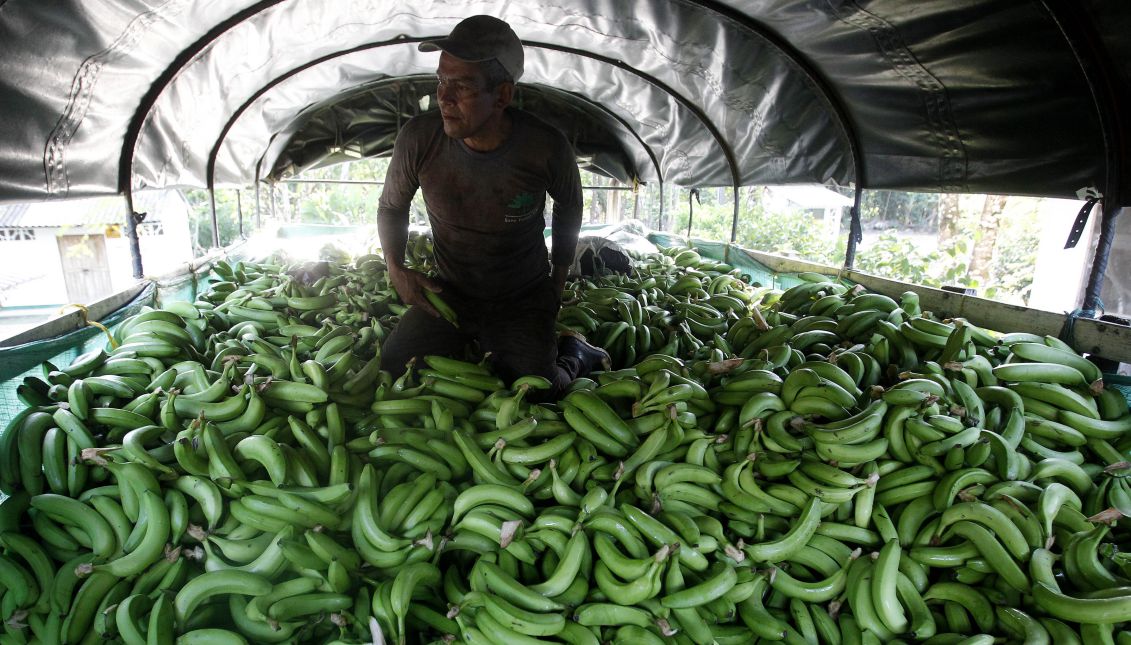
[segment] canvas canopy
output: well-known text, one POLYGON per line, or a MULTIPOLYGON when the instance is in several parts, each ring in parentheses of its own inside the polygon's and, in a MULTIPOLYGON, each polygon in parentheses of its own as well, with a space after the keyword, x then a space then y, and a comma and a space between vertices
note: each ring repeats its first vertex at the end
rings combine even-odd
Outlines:
POLYGON ((506 18, 525 43, 527 62, 520 95, 569 133, 585 163, 610 176, 686 186, 825 183, 883 189, 998 193, 1074 197, 1087 188, 1122 206, 1131 201, 1128 89, 1131 73, 1131 4, 1115 0, 495 0, 6 0, 0 9, 0 201, 23 201, 120 193, 132 188, 241 186, 329 160, 348 149, 371 155, 387 151, 400 122, 427 107, 437 55, 417 52, 418 41, 446 34, 462 17, 484 12, 506 18))

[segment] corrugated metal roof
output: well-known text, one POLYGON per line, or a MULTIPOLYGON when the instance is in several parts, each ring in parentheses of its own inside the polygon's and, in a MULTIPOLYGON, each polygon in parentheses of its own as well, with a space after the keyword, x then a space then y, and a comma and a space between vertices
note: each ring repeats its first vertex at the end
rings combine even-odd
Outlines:
MULTIPOLYGON (((0 205, 0 226, 7 227, 49 228, 66 227, 97 226, 124 223, 125 203, 121 196, 106 197, 16 204, 10 205, 0 205)), ((137 193, 134 198, 135 208, 143 212, 154 208, 171 194, 176 195, 175 191, 149 191, 137 193)))
POLYGON ((20 222, 22 221, 31 205, 26 203, 22 204, 15 204, 6 206, 0 205, 0 226, 9 227, 20 226, 20 222))
POLYGON ((0 272, 0 292, 3 292, 27 282, 41 278, 46 275, 40 266, 29 266, 22 269, 16 268, 12 271, 0 272))

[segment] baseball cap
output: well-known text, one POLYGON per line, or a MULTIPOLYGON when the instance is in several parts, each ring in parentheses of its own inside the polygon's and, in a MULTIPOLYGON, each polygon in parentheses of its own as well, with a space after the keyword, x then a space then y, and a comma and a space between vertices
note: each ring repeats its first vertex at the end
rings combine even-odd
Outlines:
POLYGON ((522 43, 509 25, 502 20, 488 15, 476 15, 463 20, 455 26, 448 37, 423 42, 418 45, 419 51, 426 52, 442 50, 462 60, 469 62, 480 62, 496 59, 516 82, 522 76, 524 59, 522 43))

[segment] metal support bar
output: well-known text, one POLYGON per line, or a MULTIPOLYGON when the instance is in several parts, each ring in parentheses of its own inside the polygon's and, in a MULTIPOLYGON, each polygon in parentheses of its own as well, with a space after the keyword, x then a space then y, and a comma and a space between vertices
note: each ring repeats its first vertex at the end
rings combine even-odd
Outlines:
POLYGON ((280 183, 300 184, 339 184, 362 185, 384 185, 384 181, 367 180, 329 179, 312 179, 291 178, 282 180, 280 183))
POLYGON ((850 229, 847 242, 844 266, 847 270, 853 268, 857 249, 857 244, 862 241, 862 229, 860 216, 860 212, 862 200, 863 187, 858 183, 855 188, 854 201, 850 211, 850 229))
POLYGON ((662 231, 665 230, 664 225, 665 206, 664 193, 664 182, 661 178, 659 182, 659 213, 657 223, 657 228, 662 231))
POLYGON ((261 229, 261 217, 260 194, 260 182, 256 181, 255 184, 255 218, 256 230, 261 229))
POLYGON ((634 177, 632 187, 634 201, 633 208, 633 215, 632 217, 634 220, 638 218, 639 207, 640 203, 639 184, 638 180, 634 177))
MULTIPOLYGON (((403 104, 402 96, 403 84, 396 84, 397 95, 396 98, 397 102, 396 111, 396 122, 397 132, 399 133, 402 127, 402 102, 403 104)), ((334 129, 338 129, 336 125, 334 129)))
POLYGON ((215 190, 209 187, 210 208, 211 214, 211 221, 213 237, 212 242, 212 248, 216 248, 220 247, 218 222, 216 209, 215 196, 215 190))
MULTIPOLYGON (((1126 103, 1121 99, 1119 75, 1115 72, 1114 63, 1102 53, 1101 40, 1091 24, 1079 16, 1076 3, 1064 0, 1042 0, 1043 5, 1054 21, 1077 60, 1077 64, 1088 87, 1099 121, 1105 164, 1105 175, 1099 191, 1103 194, 1101 229, 1080 312, 1082 316, 1095 317, 1097 307, 1102 307, 1101 295, 1103 280, 1115 234, 1115 221, 1127 200, 1122 191, 1123 185, 1124 164, 1128 162, 1128 146, 1131 136, 1119 115, 1126 112, 1126 103)), ((1083 209, 1076 222, 1086 221, 1087 213, 1083 209)))
POLYGON ((1131 141, 1131 133, 1124 127, 1119 115, 1126 112, 1127 107, 1120 98, 1119 88, 1121 83, 1116 60, 1109 61, 1103 51, 1102 40, 1092 24, 1084 17, 1088 12, 1080 12, 1078 4, 1069 0, 1040 0, 1042 4, 1058 29, 1075 58, 1082 76, 1088 88, 1099 122, 1105 162, 1105 175, 1100 189, 1106 202, 1110 201, 1117 207, 1128 202, 1121 196, 1123 165, 1128 159, 1128 145, 1131 141))
POLYGON ((238 219, 240 227, 240 238, 244 238, 243 229, 243 201, 240 197, 240 189, 236 188, 236 216, 238 219))
POLYGON ((525 47, 534 47, 571 54, 595 60, 628 72, 671 97, 685 109, 692 113, 696 120, 708 130, 721 150, 729 168, 733 186, 738 187, 741 182, 737 157, 730 143, 716 125, 699 105, 656 77, 632 66, 621 60, 579 49, 550 43, 531 41, 522 41, 525 47))
MULTIPOLYGON (((138 138, 143 122, 161 94, 180 70, 208 46, 230 29, 284 0, 261 0, 219 24, 179 54, 150 87, 133 116, 126 134, 119 164, 119 186, 123 191, 127 190, 132 172, 134 146, 138 138)), ((857 163, 857 184, 863 184, 863 171, 859 163, 859 143, 846 111, 825 79, 788 43, 751 19, 748 15, 722 4, 708 0, 688 0, 689 4, 715 12, 769 41, 816 84, 839 118, 857 163)), ((739 185, 737 165, 729 145, 705 115, 686 99, 654 79, 619 61, 568 48, 556 48, 540 43, 525 43, 531 46, 540 46, 584 55, 613 64, 645 78, 691 109, 712 132, 728 157, 735 188, 739 185)), ((225 138, 229 123, 210 156, 210 167, 214 164, 215 154, 221 141, 225 138)), ((415 43, 424 38, 399 38, 401 43, 415 43)), ((358 50, 391 43, 367 44, 358 50)), ((326 59, 349 52, 337 52, 326 59)), ((316 60, 293 71, 306 68, 316 60)), ((207 175, 212 176, 211 167, 207 175)))
POLYGON ((130 251, 132 270, 132 274, 135 279, 141 279, 144 275, 137 225, 145 219, 145 214, 135 212, 133 201, 132 192, 127 190, 124 195, 127 207, 125 228, 130 251))
POLYGON ((701 204, 699 193, 700 192, 698 188, 690 188, 688 200, 689 208, 689 217, 687 233, 687 238, 691 239, 692 235, 693 217, 693 207, 692 200, 701 204))
POLYGON ((152 84, 137 105, 123 138, 123 144, 119 158, 118 173, 119 192, 128 193, 130 189, 135 147, 143 125, 151 110, 163 92, 181 70, 225 33, 261 12, 286 0, 262 0, 235 13, 216 25, 190 45, 181 51, 152 84))
POLYGON ((1125 208, 1120 208, 1114 204, 1110 206, 1106 200, 1102 202, 1103 212, 1099 237, 1081 309, 1084 316, 1095 317, 1097 306, 1101 304, 1100 296, 1103 284, 1103 280, 1116 232, 1116 219, 1125 208))
MULTIPOLYGON (((336 58, 360 51, 420 42, 427 38, 398 38, 393 40, 366 44, 352 49, 337 52, 309 61, 290 70, 273 79, 258 90, 233 112, 222 129, 210 152, 207 164, 207 174, 211 177, 214 169, 215 161, 221 146, 228 133, 244 112, 257 100, 279 84, 309 68, 336 58)), ((633 136, 649 157, 659 180, 663 181, 663 175, 656 155, 637 132, 631 128, 627 120, 599 103, 590 102, 591 106, 601 111, 619 123, 633 136)), ((400 81, 405 80, 411 81, 415 78, 435 80, 432 75, 420 75, 391 80, 400 88, 400 81)), ((261 156, 257 164, 257 179, 260 175, 260 167, 264 160, 261 156)), ((400 112, 398 99, 398 131, 400 122, 400 112)))
POLYGON ((730 239, 731 244, 736 244, 740 203, 739 188, 736 184, 733 189, 733 208, 732 225, 730 239))
POLYGON ((747 13, 717 0, 676 0, 692 6, 709 11, 723 17, 771 45, 800 72, 804 75, 817 94, 831 111, 845 138, 854 167, 855 182, 857 186, 866 186, 867 179, 863 162, 861 138, 852 119, 846 102, 809 56, 803 54, 796 45, 763 23, 756 20, 747 13))

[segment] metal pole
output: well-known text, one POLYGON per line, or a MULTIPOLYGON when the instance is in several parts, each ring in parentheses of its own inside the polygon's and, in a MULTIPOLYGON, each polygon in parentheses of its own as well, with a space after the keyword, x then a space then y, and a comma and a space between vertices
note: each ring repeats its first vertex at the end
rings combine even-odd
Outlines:
POLYGON ((657 228, 661 231, 665 231, 664 222, 665 207, 664 192, 664 181, 660 178, 659 185, 659 212, 657 224, 657 228))
POLYGON ((854 202, 850 212, 850 230, 846 247, 846 253, 844 267, 849 270, 853 267, 858 243, 862 240, 862 231, 860 219, 860 210, 862 199, 863 188, 861 183, 857 182, 854 198, 854 202))
POLYGON ((1115 227, 1116 219, 1124 209, 1113 205, 1109 206, 1107 200, 1102 202, 1103 208, 1103 216, 1099 238, 1092 265, 1082 307, 1082 314, 1089 317, 1095 317, 1096 309, 1100 302, 1100 296, 1103 284, 1103 279, 1107 266, 1116 231, 1115 227))
POLYGON ((730 240, 730 244, 735 244, 737 237, 737 230, 739 214, 739 207, 740 203, 739 194, 739 188, 736 184, 733 189, 734 193, 734 200, 733 211, 732 226, 730 240))
POLYGON ((255 182, 255 216, 256 230, 261 229, 261 218, 260 195, 260 185, 258 181, 255 182))
MULTIPOLYGON (((384 185, 385 181, 361 180, 337 179, 308 179, 293 178, 283 180, 279 183, 290 184, 344 184, 367 185, 384 185)), ((592 188, 587 186, 583 186, 583 188, 592 188)))
POLYGON ((212 244, 212 248, 218 248, 220 245, 218 223, 215 199, 215 190, 211 188, 209 189, 212 230, 213 235, 212 244))
POLYGON ((693 188, 689 190, 689 196, 688 200, 689 204, 689 219, 687 233, 687 238, 690 240, 692 236, 693 218, 693 207, 692 200, 701 204, 699 197, 699 188, 693 188))
POLYGON ((278 217, 276 207, 276 203, 275 186, 273 183, 269 183, 270 195, 271 198, 270 203, 270 209, 271 215, 273 220, 277 221, 278 217))
POLYGON ((632 187, 634 201, 632 218, 635 220, 638 218, 638 214, 640 201, 639 188, 639 182, 637 178, 634 177, 632 187))
POLYGON ((241 191, 237 188, 236 192, 237 202, 238 230, 240 238, 244 238, 244 222, 242 210, 241 191))
POLYGON ((133 275, 134 279, 141 279, 144 274, 137 226, 144 218, 144 214, 135 213, 132 192, 128 190, 124 193, 127 209, 125 227, 130 251, 133 275))

